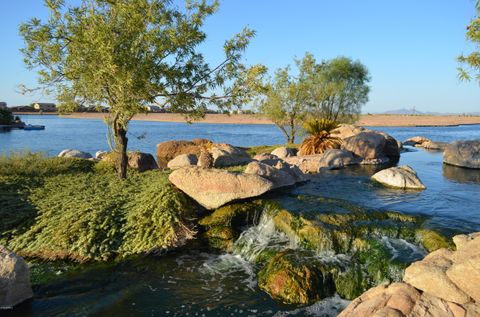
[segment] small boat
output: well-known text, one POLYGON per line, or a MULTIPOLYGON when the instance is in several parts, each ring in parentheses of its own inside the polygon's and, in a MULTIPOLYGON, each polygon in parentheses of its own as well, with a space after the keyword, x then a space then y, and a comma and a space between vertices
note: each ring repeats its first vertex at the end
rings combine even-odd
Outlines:
POLYGON ((41 125, 34 125, 28 124, 26 125, 25 125, 23 129, 26 130, 44 130, 45 128, 45 126, 41 125))

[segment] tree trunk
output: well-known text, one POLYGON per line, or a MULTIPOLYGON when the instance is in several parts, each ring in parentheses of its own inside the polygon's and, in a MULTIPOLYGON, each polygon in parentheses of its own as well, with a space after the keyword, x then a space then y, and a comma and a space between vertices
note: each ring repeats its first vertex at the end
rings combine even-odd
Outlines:
POLYGON ((125 179, 127 176, 127 170, 128 162, 127 149, 128 139, 126 135, 127 131, 121 126, 115 123, 114 131, 115 137, 116 149, 120 155, 119 166, 118 164, 117 169, 118 175, 120 179, 125 179))

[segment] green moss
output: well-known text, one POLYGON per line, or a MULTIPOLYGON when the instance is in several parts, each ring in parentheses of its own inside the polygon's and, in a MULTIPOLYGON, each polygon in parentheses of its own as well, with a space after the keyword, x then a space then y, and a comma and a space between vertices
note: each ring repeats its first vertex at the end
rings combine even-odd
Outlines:
POLYGON ((237 233, 230 227, 213 227, 206 232, 206 236, 209 238, 227 240, 232 240, 236 237, 237 233))
POLYGON ((309 304, 334 294, 334 290, 332 277, 328 270, 322 270, 320 263, 312 259, 311 254, 301 252, 292 250, 288 250, 279 253, 270 260, 258 274, 258 282, 259 288, 265 291, 274 298, 286 304, 309 304))
POLYGON ((427 229, 417 229, 416 232, 417 237, 422 246, 429 252, 432 252, 442 248, 454 249, 454 245, 452 240, 448 239, 437 232, 433 230, 427 229))
POLYGON ((360 295, 369 288, 369 285, 362 268, 360 265, 354 265, 346 271, 338 274, 334 279, 336 292, 344 299, 352 300, 360 295))
POLYGON ((258 220, 264 207, 264 203, 259 200, 256 201, 241 203, 232 204, 221 207, 215 210, 212 214, 208 215, 203 218, 199 220, 199 224, 209 228, 218 226, 227 227, 237 227, 246 225, 254 223, 254 221, 258 220))
POLYGON ((81 262, 93 260, 102 261, 131 254, 147 253, 179 246, 194 235, 190 228, 196 205, 182 193, 171 186, 165 173, 158 171, 153 171, 142 174, 131 172, 127 180, 119 180, 114 172, 96 173, 91 161, 72 159, 48 159, 42 158, 32 161, 31 155, 24 158, 4 159, 13 169, 0 169, 0 178, 9 182, 2 182, 0 186, 0 195, 8 208, 0 207, 0 235, 2 242, 14 251, 24 256, 46 259, 69 259, 81 262), (35 166, 24 169, 18 168, 27 165, 31 163, 35 166))

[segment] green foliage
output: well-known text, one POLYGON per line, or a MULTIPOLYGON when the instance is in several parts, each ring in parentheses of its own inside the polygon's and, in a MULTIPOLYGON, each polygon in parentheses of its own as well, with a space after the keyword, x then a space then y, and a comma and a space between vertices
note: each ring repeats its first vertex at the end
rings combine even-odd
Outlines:
POLYGON ((11 124, 14 118, 12 112, 8 109, 1 109, 0 107, 0 125, 7 125, 11 124))
POLYGON ((328 133, 329 133, 334 129, 338 127, 338 123, 334 121, 327 119, 322 118, 320 119, 311 119, 305 122, 304 124, 304 128, 307 134, 312 135, 317 135, 323 132, 324 131, 328 133))
POLYGON ((0 195, 2 202, 0 209, 0 240, 11 249, 25 256, 46 259, 69 259, 81 262, 92 260, 103 261, 120 256, 143 253, 156 252, 181 245, 194 235, 190 226, 196 205, 183 194, 172 187, 168 181, 168 175, 160 171, 151 171, 140 174, 133 172, 128 180, 119 180, 112 171, 97 171, 90 161, 67 158, 46 159, 33 155, 26 155, 23 160, 18 156, 3 158, 0 170, 0 195))
POLYGON ((480 82, 480 2, 477 2, 476 9, 477 7, 477 12, 475 17, 470 23, 467 28, 466 36, 468 40, 474 44, 475 50, 467 55, 462 55, 457 59, 463 64, 468 68, 459 68, 459 77, 464 80, 470 80, 473 78, 479 82, 480 82))
POLYGON ((304 120, 309 117, 325 119, 336 122, 352 122, 356 120, 361 111, 361 107, 367 102, 370 89, 367 84, 370 80, 367 68, 359 62, 344 57, 340 57, 318 63, 312 54, 307 53, 303 59, 295 61, 298 71, 296 76, 291 75, 289 67, 277 70, 275 77, 263 85, 261 92, 261 97, 257 99, 257 105, 260 112, 270 119, 280 128, 287 138, 287 142, 294 143, 295 139, 304 120))
POLYGON ((26 44, 22 50, 27 68, 38 70, 40 85, 46 92, 56 96, 62 111, 73 111, 83 104, 97 107, 107 105, 110 109, 107 122, 111 129, 116 149, 122 156, 120 168, 122 178, 126 175, 125 155, 128 141, 126 134, 129 122, 136 113, 144 112, 146 104, 157 103, 163 106, 169 105, 172 111, 185 113, 189 119, 203 116, 208 104, 213 104, 222 109, 245 104, 250 100, 256 88, 258 79, 265 71, 264 67, 259 65, 248 68, 241 63, 242 56, 255 32, 247 28, 223 44, 225 58, 216 65, 209 65, 199 50, 199 46, 207 39, 202 27, 206 19, 218 10, 218 2, 214 1, 210 4, 201 0, 186 1, 184 10, 175 2, 159 0, 81 0, 79 4, 67 6, 64 1, 44 0, 50 12, 48 20, 43 22, 35 18, 21 25, 20 32, 26 44))

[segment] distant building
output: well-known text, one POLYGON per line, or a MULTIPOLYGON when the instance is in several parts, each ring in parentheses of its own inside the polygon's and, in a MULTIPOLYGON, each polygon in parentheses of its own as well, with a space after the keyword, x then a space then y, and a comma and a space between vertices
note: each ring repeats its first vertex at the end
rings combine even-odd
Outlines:
POLYGON ((165 110, 158 106, 152 105, 150 105, 145 107, 148 112, 157 112, 157 113, 161 112, 165 112, 165 110))
POLYGON ((55 104, 53 103, 35 103, 32 105, 34 109, 40 111, 53 112, 57 111, 57 108, 55 104))
POLYGON ((5 102, 0 102, 0 109, 7 109, 7 103, 5 102))

